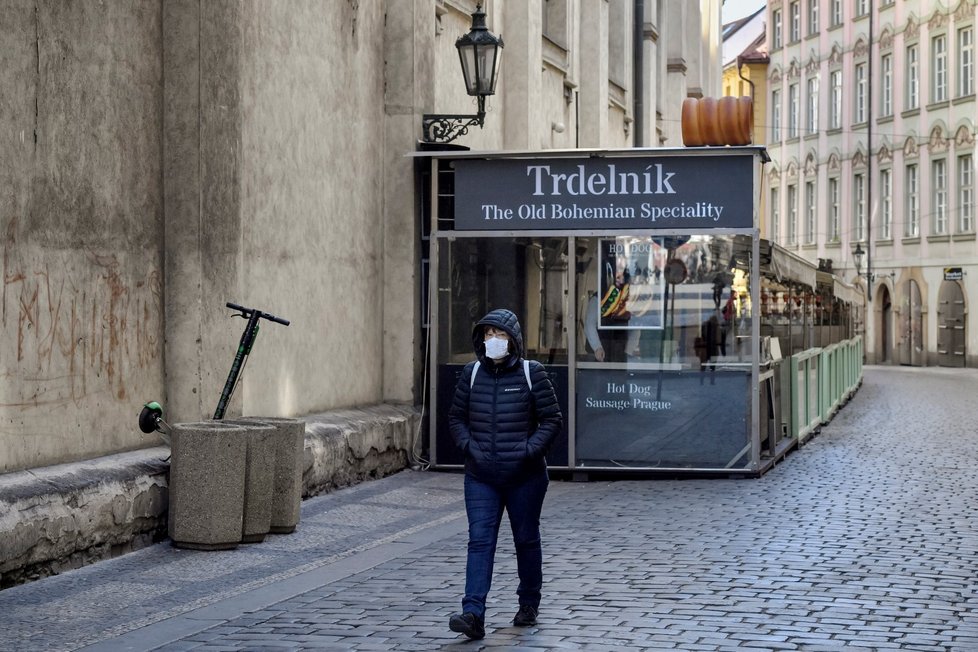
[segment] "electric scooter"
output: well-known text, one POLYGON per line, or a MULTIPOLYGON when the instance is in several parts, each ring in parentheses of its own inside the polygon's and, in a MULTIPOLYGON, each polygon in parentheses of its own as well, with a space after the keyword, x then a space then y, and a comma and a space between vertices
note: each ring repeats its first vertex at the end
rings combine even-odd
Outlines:
MULTIPOLYGON (((239 312, 235 316, 248 319, 245 327, 228 376, 213 417, 214 421, 223 419, 225 412, 242 373, 248 357, 253 347, 259 331, 259 319, 265 319, 288 327, 290 321, 257 309, 248 308, 229 302, 226 307, 239 312)), ((163 409, 159 402, 151 401, 144 405, 139 415, 138 421, 140 430, 144 433, 159 432, 168 446, 170 442, 169 436, 171 428, 163 419, 163 409)))

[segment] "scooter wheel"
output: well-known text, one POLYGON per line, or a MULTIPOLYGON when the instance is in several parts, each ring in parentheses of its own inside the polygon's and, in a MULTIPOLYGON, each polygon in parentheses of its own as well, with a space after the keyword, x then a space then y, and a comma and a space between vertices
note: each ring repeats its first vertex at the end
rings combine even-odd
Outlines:
POLYGON ((150 402, 143 407, 139 415, 138 421, 140 430, 144 433, 148 434, 157 430, 158 423, 162 416, 162 407, 156 402, 150 402))

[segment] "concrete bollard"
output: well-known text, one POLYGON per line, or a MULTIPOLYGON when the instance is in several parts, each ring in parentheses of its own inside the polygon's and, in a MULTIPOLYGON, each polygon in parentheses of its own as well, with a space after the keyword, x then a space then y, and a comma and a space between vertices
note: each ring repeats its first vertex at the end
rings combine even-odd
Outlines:
POLYGON ((302 419, 275 417, 262 417, 254 416, 235 420, 244 423, 259 423, 269 425, 276 429, 273 439, 275 452, 274 475, 271 505, 271 518, 270 533, 286 534, 294 531, 300 519, 302 491, 302 468, 305 439, 305 423, 302 419))
POLYGON ((237 547, 241 539, 243 519, 247 453, 247 427, 218 421, 206 421, 193 423, 173 424, 171 432, 171 460, 169 486, 168 532, 174 546, 202 550, 230 549, 237 547))
POLYGON ((221 422, 245 427, 247 442, 243 520, 241 535, 241 543, 257 543, 263 541, 270 530, 273 502, 276 444, 275 439, 278 433, 274 426, 246 419, 230 419, 221 422))

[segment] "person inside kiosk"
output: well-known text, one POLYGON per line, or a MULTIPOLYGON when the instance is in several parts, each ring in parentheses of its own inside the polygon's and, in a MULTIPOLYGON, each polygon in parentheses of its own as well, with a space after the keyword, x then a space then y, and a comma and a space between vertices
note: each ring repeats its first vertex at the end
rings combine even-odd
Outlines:
POLYGON ((461 612, 450 617, 449 628, 472 639, 483 639, 486 598, 491 586, 494 558, 503 510, 507 511, 514 538, 519 579, 517 591, 519 607, 513 622, 517 626, 535 625, 541 599, 542 579, 542 554, 540 532, 540 515, 549 481, 545 456, 562 428, 562 415, 550 377, 541 362, 524 360, 522 329, 515 314, 509 310, 498 309, 490 312, 475 325, 471 337, 477 360, 467 364, 460 375, 449 414, 450 433, 465 460, 464 496, 469 528, 465 590, 461 612))

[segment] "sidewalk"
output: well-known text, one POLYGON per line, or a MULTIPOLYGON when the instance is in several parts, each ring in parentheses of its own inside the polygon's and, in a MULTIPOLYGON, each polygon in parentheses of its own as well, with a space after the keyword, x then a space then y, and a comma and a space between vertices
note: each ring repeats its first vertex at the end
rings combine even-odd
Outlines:
POLYGON ((520 630, 510 624, 515 608, 515 565, 507 525, 503 525, 484 641, 467 642, 447 629, 447 616, 458 609, 462 591, 466 534, 460 475, 409 471, 306 501, 298 531, 229 552, 192 552, 162 544, 89 567, 0 592, 0 650, 381 650, 483 649, 502 650, 978 650, 978 436, 973 398, 978 388, 978 370, 866 368, 864 384, 849 405, 814 439, 760 479, 552 483, 544 510, 545 586, 539 626, 520 630))

